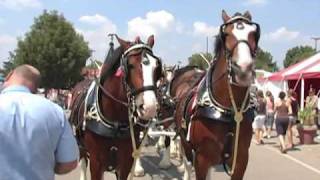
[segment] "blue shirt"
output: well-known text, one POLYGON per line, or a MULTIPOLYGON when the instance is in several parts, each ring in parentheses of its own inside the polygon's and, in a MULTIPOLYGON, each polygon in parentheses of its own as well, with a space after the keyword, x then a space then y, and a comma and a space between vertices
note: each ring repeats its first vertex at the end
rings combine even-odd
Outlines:
POLYGON ((66 119, 63 110, 59 106, 44 98, 37 95, 32 94, 29 89, 23 86, 11 86, 2 90, 0 97, 0 180, 54 180, 54 169, 56 162, 61 163, 75 161, 78 157, 78 148, 69 123, 66 119))

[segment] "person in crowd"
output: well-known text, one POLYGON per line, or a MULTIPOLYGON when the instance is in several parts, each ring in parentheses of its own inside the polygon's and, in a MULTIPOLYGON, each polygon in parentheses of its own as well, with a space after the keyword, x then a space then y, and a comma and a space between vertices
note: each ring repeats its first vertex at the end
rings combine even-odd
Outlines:
POLYGON ((286 96, 285 92, 281 91, 279 94, 279 100, 275 102, 275 118, 276 130, 279 138, 280 144, 280 149, 281 153, 286 153, 285 136, 288 128, 289 122, 289 114, 292 114, 292 111, 290 103, 285 99, 286 96))
MULTIPOLYGON (((316 94, 315 89, 311 87, 309 90, 309 94, 306 99, 306 106, 311 107, 316 115, 318 112, 318 96, 316 94)), ((315 116, 315 122, 317 122, 317 116, 315 116)))
POLYGON ((316 94, 315 95, 315 90, 314 88, 310 88, 309 90, 309 94, 306 99, 306 106, 312 107, 315 111, 317 110, 318 100, 318 98, 316 94))
POLYGON ((252 124, 255 134, 256 143, 259 144, 263 144, 263 142, 262 137, 263 133, 262 129, 266 118, 266 103, 264 98, 263 91, 259 90, 258 92, 257 90, 257 99, 258 105, 257 110, 257 114, 254 120, 253 125, 252 124))
POLYGON ((0 180, 19 180, 23 179, 38 180, 53 180, 56 174, 65 174, 76 168, 79 153, 76 141, 74 137, 69 123, 66 119, 63 110, 57 105, 43 97, 36 95, 37 89, 40 82, 40 72, 32 66, 28 65, 21 65, 14 69, 10 74, 4 84, 4 88, 0 95, 0 112, 1 116, 0 125, 0 140, 1 144, 0 153, 0 180))
POLYGON ((266 131, 265 130, 266 136, 268 139, 271 138, 272 126, 273 128, 274 120, 274 98, 271 92, 269 91, 267 91, 266 94, 266 111, 267 111, 266 115, 266 119, 265 123, 266 131))
POLYGON ((292 113, 290 114, 289 115, 288 135, 288 149, 290 149, 294 147, 293 138, 293 133, 294 125, 295 125, 298 118, 299 105, 297 100, 297 96, 296 92, 292 89, 289 89, 288 94, 288 102, 291 106, 292 113))

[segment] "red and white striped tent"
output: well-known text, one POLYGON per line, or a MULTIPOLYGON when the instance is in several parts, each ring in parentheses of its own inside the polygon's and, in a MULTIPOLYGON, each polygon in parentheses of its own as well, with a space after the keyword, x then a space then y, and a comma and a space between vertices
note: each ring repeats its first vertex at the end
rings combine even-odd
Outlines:
POLYGON ((267 81, 274 82, 278 82, 284 83, 283 88, 284 86, 283 90, 288 90, 286 89, 291 88, 295 90, 299 96, 301 101, 300 100, 302 109, 304 106, 304 100, 306 92, 312 87, 316 89, 316 92, 318 92, 320 88, 320 53, 318 53, 296 64, 290 66, 277 72, 266 78, 267 81))

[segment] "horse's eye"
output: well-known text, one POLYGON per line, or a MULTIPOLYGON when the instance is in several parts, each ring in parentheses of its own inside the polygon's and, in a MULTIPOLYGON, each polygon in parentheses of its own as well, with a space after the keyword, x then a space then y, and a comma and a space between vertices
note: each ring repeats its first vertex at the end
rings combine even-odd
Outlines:
POLYGON ((150 61, 149 60, 145 58, 142 62, 144 65, 149 65, 150 63, 150 61))

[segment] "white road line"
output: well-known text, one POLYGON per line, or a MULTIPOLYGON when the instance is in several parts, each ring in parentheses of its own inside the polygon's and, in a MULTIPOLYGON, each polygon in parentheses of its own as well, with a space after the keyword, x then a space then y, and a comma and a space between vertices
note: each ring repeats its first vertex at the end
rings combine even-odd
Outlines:
MULTIPOLYGON (((287 154, 282 157, 284 157, 297 163, 298 164, 299 164, 304 167, 318 174, 320 174, 320 170, 315 168, 316 167, 312 167, 312 166, 305 163, 287 154)), ((274 152, 279 153, 276 149, 269 146, 263 146, 270 150, 274 152)))
MULTIPOLYGON (((152 168, 156 169, 154 170, 159 170, 159 169, 158 165, 155 164, 151 161, 146 158, 142 158, 142 160, 151 166, 152 166, 152 168)), ((163 170, 160 170, 161 174, 162 173, 171 179, 174 179, 174 177, 172 176, 167 172, 163 170)))

